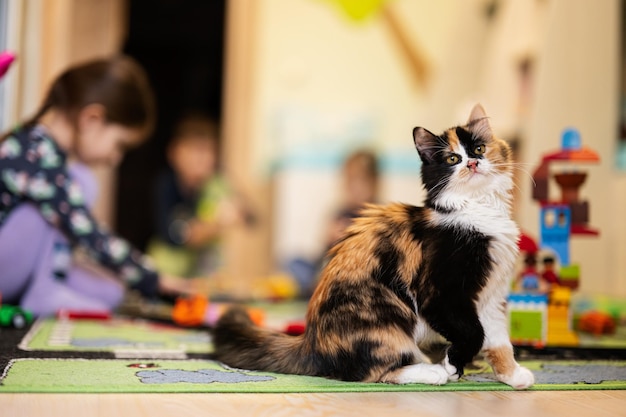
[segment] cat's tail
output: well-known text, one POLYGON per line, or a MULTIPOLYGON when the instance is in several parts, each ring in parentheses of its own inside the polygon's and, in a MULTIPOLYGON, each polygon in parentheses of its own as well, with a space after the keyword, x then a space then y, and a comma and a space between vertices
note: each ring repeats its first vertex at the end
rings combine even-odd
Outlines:
POLYGON ((294 374, 311 375, 315 373, 310 362, 310 355, 302 354, 304 349, 303 336, 292 336, 255 325, 243 308, 233 307, 224 314, 218 321, 213 331, 214 355, 215 359, 235 368, 294 374))

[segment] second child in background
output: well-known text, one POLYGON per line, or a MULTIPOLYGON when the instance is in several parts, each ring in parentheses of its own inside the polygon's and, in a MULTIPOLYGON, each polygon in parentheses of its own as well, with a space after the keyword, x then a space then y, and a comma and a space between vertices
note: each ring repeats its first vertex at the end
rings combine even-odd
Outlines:
POLYGON ((341 189, 340 194, 341 202, 334 212, 328 224, 324 239, 324 250, 313 262, 298 257, 289 261, 286 266, 287 271, 293 276, 298 283, 301 297, 308 298, 312 293, 317 283, 317 277, 324 264, 326 253, 343 235, 346 228, 359 213, 364 206, 369 203, 377 203, 379 199, 379 167, 377 155, 372 151, 364 149, 352 151, 344 160, 341 172, 341 189))
POLYGON ((167 157, 170 169, 160 175, 157 181, 155 191, 156 222, 155 226, 156 234, 149 244, 148 251, 159 269, 173 275, 186 277, 207 276, 216 271, 221 266, 220 239, 226 229, 241 223, 245 220, 244 211, 236 200, 231 188, 219 171, 219 128, 215 121, 201 113, 190 113, 182 118, 175 127, 167 149, 167 157))
POLYGON ((378 202, 379 186, 379 173, 378 162, 376 154, 368 150, 357 150, 350 154, 344 162, 342 169, 342 175, 343 187, 341 195, 342 201, 340 206, 337 210, 329 225, 326 240, 326 249, 332 247, 337 240, 342 237, 345 229, 358 214, 365 204, 378 202))

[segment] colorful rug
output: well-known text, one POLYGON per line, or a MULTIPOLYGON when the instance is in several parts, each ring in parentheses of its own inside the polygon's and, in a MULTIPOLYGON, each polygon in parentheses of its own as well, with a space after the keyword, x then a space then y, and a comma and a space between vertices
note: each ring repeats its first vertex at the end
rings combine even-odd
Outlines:
POLYGON ((109 320, 61 320, 49 319, 37 321, 20 344, 19 348, 26 351, 81 351, 112 352, 119 357, 138 357, 143 358, 156 357, 185 358, 186 353, 209 353, 212 349, 209 335, 206 330, 187 329, 147 321, 116 318, 109 320))
MULTIPOLYGON (((512 389, 496 381, 489 369, 471 372, 459 381, 440 386, 417 384, 400 385, 342 382, 323 378, 238 370, 226 367, 217 362, 206 360, 132 360, 38 359, 28 358, 12 360, 4 371, 0 384, 0 392, 41 393, 254 393, 364 392, 383 391, 501 391, 512 389)), ((626 362, 595 361, 591 362, 559 361, 541 363, 536 361, 524 363, 534 372, 537 382, 530 390, 585 390, 626 389, 626 362)))
MULTIPOLYGON (((91 319, 69 320, 46 319, 36 321, 18 347, 25 351, 77 351, 127 353, 135 352, 135 357, 150 353, 151 355, 181 352, 189 354, 207 354, 213 350, 207 329, 191 329, 143 319, 115 317, 107 320, 95 320, 91 319)), ((295 301, 280 303, 254 303, 249 305, 264 312, 264 326, 278 330, 286 330, 290 324, 303 322, 307 303, 295 301)))
MULTIPOLYGON (((322 378, 248 371, 231 369, 209 359, 212 349, 209 332, 203 329, 188 329, 142 320, 123 318, 108 320, 41 320, 35 323, 28 332, 1 328, 0 343, 0 392, 107 393, 159 392, 164 393, 227 393, 365 392, 378 391, 478 391, 511 390, 508 386, 497 382, 489 369, 471 371, 460 381, 438 386, 418 384, 400 385, 341 382, 322 378)), ((580 359, 579 353, 572 355, 532 357, 526 352, 519 352, 523 363, 533 371, 537 382, 531 390, 581 390, 626 389, 626 363, 624 351, 620 350, 618 354, 580 359)), ((303 306, 279 306, 267 308, 266 325, 280 330, 291 322, 302 320, 303 306)))

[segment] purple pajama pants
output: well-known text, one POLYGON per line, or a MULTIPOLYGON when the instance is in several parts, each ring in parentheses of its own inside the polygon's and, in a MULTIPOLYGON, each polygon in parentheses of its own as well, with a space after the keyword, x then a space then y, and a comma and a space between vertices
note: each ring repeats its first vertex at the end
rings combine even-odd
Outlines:
MULTIPOLYGON (((106 272, 89 268, 76 264, 71 257, 69 242, 61 232, 45 221, 34 204, 24 202, 13 210, 0 228, 0 293, 4 304, 17 304, 39 316, 48 316, 56 314, 60 309, 81 310, 105 310, 109 311, 117 306, 123 297, 124 289, 123 285, 106 272)), ((69 168, 70 175, 81 185, 87 205, 93 204, 97 194, 97 183, 92 173, 83 165, 75 164, 69 168)))

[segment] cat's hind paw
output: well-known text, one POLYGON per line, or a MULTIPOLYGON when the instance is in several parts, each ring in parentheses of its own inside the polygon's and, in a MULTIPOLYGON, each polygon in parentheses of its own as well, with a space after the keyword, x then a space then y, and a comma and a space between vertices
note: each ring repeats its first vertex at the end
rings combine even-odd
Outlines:
POLYGON ((520 390, 526 389, 533 385, 535 381, 534 374, 528 369, 524 367, 518 365, 515 369, 511 375, 496 375, 499 380, 504 383, 511 386, 515 389, 520 390))
POLYGON ((441 365, 420 363, 403 367, 396 370, 386 378, 384 378, 383 382, 389 382, 399 384, 420 383, 432 385, 443 385, 448 381, 449 375, 445 368, 441 365))

